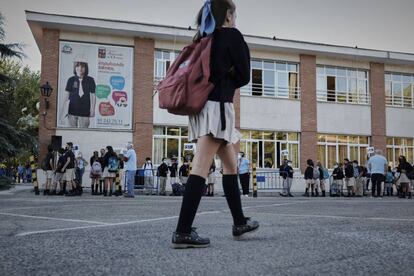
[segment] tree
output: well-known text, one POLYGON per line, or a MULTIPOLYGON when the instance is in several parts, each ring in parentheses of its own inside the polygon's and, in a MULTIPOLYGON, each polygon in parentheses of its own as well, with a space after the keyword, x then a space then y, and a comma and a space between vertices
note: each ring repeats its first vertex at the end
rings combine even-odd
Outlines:
POLYGON ((38 111, 36 107, 38 100, 38 93, 40 80, 40 76, 39 72, 32 72, 27 66, 22 69, 21 57, 25 56, 21 51, 23 45, 18 43, 6 44, 3 43, 5 35, 4 28, 4 18, 0 13, 0 161, 9 157, 14 157, 20 153, 37 151, 38 111))
MULTIPOLYGON (((3 16, 0 11, 0 59, 3 60, 8 58, 12 58, 16 57, 21 59, 24 55, 22 51, 22 50, 24 46, 22 43, 17 43, 5 44, 4 41, 5 37, 4 24, 4 16, 3 16)), ((7 75, 0 73, 0 83, 3 82, 10 81, 10 80, 7 75)))

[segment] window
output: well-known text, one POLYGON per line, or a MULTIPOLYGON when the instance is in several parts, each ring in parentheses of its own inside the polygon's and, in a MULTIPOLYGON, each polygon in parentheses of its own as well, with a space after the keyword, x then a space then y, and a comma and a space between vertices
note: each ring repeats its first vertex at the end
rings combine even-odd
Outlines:
POLYGON ((318 159, 325 167, 329 168, 333 168, 335 162, 342 163, 345 157, 351 160, 357 160, 360 164, 364 165, 366 161, 367 148, 369 147, 369 137, 363 136, 332 135, 322 134, 318 134, 318 159))
POLYGON ((242 138, 240 144, 240 151, 245 152, 246 156, 252 163, 256 163, 258 168, 278 168, 285 157, 290 160, 291 160, 294 168, 299 168, 299 133, 293 133, 261 131, 256 131, 242 130, 242 138))
POLYGON ((188 133, 187 128, 183 127, 172 127, 158 126, 154 126, 153 131, 153 154, 152 159, 154 164, 161 164, 163 158, 179 157, 183 157, 184 151, 184 144, 188 142, 188 133))
POLYGON ((363 104, 370 104, 370 98, 368 90, 368 72, 363 70, 346 68, 323 66, 317 66, 317 101, 346 103, 363 104))
POLYGON ((241 88, 241 93, 245 95, 261 96, 265 96, 281 98, 296 99, 300 99, 299 86, 299 68, 298 64, 278 61, 256 60, 251 60, 251 82, 246 86, 241 88))
POLYGON ((414 108, 414 75, 407 75, 396 73, 385 73, 385 92, 386 104, 389 106, 401 107, 414 108))
POLYGON ((174 60, 175 60, 179 53, 174 51, 168 50, 162 50, 156 49, 155 51, 154 66, 154 79, 157 83, 158 82, 164 78, 166 74, 166 73, 174 60))
POLYGON ((413 151, 413 138, 406 138, 388 137, 387 140, 387 159, 389 163, 389 165, 393 168, 397 166, 398 166, 398 159, 400 155, 401 155, 405 156, 408 162, 412 164, 414 162, 413 151))
POLYGON ((252 91, 252 95, 255 96, 261 96, 263 92, 263 81, 262 70, 258 69, 252 69, 252 84, 253 82, 252 91))

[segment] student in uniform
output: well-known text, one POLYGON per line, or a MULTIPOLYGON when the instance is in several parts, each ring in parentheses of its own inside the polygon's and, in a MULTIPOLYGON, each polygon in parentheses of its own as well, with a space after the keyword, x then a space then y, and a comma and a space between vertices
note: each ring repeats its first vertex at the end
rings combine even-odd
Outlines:
POLYGON ((180 166, 179 173, 179 177, 181 184, 185 185, 187 182, 189 174, 189 167, 188 162, 186 159, 181 167, 180 166))
POLYGON ((350 163, 349 159, 345 158, 344 160, 345 176, 345 184, 347 188, 348 194, 347 192, 347 197, 349 197, 353 196, 353 192, 355 184, 354 169, 353 165, 350 163))
POLYGON ((214 197, 214 173, 216 168, 214 158, 210 167, 210 168, 208 176, 207 187, 207 196, 209 196, 214 197))
POLYGON ((53 172, 55 169, 55 161, 53 151, 53 149, 51 145, 47 145, 49 146, 47 148, 48 152, 46 156, 46 163, 47 163, 45 172, 46 176, 46 182, 43 195, 55 195, 56 193, 56 191, 50 191, 52 184, 53 172))
POLYGON ((293 182, 293 178, 294 170, 292 166, 292 161, 288 160, 286 166, 284 167, 284 171, 286 176, 285 183, 284 181, 285 187, 284 196, 293 197, 293 196, 291 193, 291 187, 293 182))
POLYGON ((333 179, 333 183, 332 196, 340 196, 342 195, 343 181, 344 176, 343 171, 340 165, 341 164, 335 163, 334 165, 334 169, 332 175, 333 179))
POLYGON ((241 134, 235 129, 235 113, 233 103, 233 97, 236 90, 250 82, 250 53, 242 34, 235 27, 236 7, 232 0, 207 0, 198 15, 197 22, 199 29, 195 38, 196 42, 205 35, 213 35, 210 64, 211 72, 210 80, 215 86, 200 114, 189 116, 189 141, 197 141, 197 151, 194 156, 192 172, 187 182, 177 226, 172 238, 173 248, 206 247, 210 245, 210 239, 200 237, 192 226, 202 195, 211 162, 215 154, 219 156, 223 165, 223 188, 226 199, 233 218, 233 238, 240 239, 244 234, 257 230, 259 226, 258 222, 244 216, 241 203, 240 193, 238 185, 237 162, 234 144, 240 140, 241 134))
POLYGON ((314 168, 314 164, 312 160, 308 158, 307 163, 307 167, 305 170, 304 178, 305 180, 306 185, 304 197, 309 197, 309 190, 311 190, 312 197, 315 196, 314 191, 314 186, 315 182, 313 174, 314 168))

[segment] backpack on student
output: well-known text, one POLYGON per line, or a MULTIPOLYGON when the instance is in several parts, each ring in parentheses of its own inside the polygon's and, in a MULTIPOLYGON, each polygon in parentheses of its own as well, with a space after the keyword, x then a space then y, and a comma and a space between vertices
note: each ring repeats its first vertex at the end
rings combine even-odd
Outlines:
POLYGON ((323 174, 323 178, 325 179, 329 179, 329 177, 330 179, 329 172, 325 167, 323 170, 322 168, 323 174))
POLYGON ((114 173, 118 171, 119 165, 119 161, 117 157, 111 156, 110 158, 109 156, 108 163, 108 172, 114 173))
POLYGON ((393 172, 387 172, 386 177, 386 178, 385 182, 388 183, 393 183, 394 177, 392 173, 393 172))
POLYGON ((102 167, 100 163, 101 162, 95 161, 94 161, 91 168, 91 175, 95 177, 100 176, 102 173, 102 167))
POLYGON ((214 84, 209 82, 210 74, 210 58, 212 39, 211 35, 201 39, 199 42, 195 42, 183 49, 171 66, 167 72, 166 77, 158 84, 157 89, 159 96, 159 107, 162 109, 167 109, 169 113, 180 115, 191 115, 198 114, 204 106, 208 99, 209 94, 214 89, 214 84))
POLYGON ((313 170, 313 179, 315 180, 319 179, 320 174, 319 173, 319 169, 316 167, 314 167, 313 170))

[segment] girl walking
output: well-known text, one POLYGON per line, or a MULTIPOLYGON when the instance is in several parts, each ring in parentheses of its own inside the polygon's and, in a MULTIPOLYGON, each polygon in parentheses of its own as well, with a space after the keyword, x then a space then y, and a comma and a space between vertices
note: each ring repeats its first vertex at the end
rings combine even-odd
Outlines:
POLYGON ((237 176, 237 154, 233 145, 239 141, 241 135, 235 128, 235 113, 233 103, 233 97, 236 89, 246 85, 250 79, 250 53, 242 35, 235 27, 236 13, 236 5, 230 0, 207 0, 197 16, 197 22, 199 29, 195 39, 197 41, 206 35, 212 35, 212 40, 210 67, 211 71, 210 81, 216 85, 210 94, 208 100, 200 113, 189 117, 189 141, 197 141, 197 151, 193 160, 193 168, 188 179, 179 217, 177 228, 172 237, 173 248, 208 247, 210 243, 210 239, 200 237, 192 226, 197 211, 213 157, 217 153, 223 163, 223 190, 233 218, 233 238, 239 239, 243 234, 257 230, 259 226, 258 222, 244 216, 242 208, 237 176))

